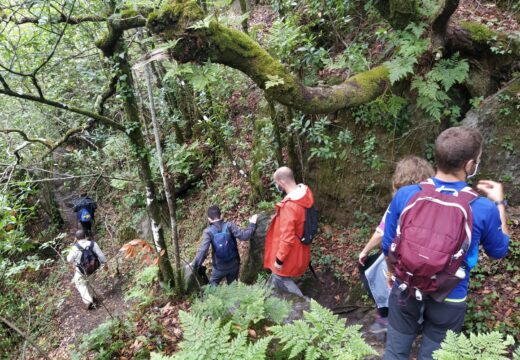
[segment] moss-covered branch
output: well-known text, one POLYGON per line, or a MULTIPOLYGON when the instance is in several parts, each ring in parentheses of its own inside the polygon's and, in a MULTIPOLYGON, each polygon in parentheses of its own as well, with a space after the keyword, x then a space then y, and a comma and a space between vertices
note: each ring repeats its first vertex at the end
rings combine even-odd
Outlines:
POLYGON ((458 51, 478 58, 498 56, 503 57, 511 56, 513 61, 520 56, 520 36, 510 33, 498 32, 480 23, 472 21, 463 21, 458 25, 450 26, 446 35, 446 45, 453 51, 458 51))
POLYGON ((20 135, 26 142, 31 143, 37 143, 41 144, 50 149, 52 148, 53 144, 53 142, 49 140, 41 138, 33 138, 26 134, 23 130, 17 129, 0 129, 0 133, 4 133, 7 134, 12 133, 16 133, 20 135))
POLYGON ((150 14, 148 21, 148 28, 166 40, 178 40, 177 46, 171 51, 172 57, 181 62, 203 62, 209 60, 240 70, 253 80, 259 87, 265 90, 267 97, 288 106, 309 113, 329 113, 345 108, 369 102, 383 93, 388 85, 388 69, 383 65, 350 78, 340 85, 332 86, 306 87, 280 63, 245 33, 221 25, 212 20, 207 27, 194 29, 192 25, 203 18, 202 10, 193 2, 181 3, 168 4, 160 11, 150 14))

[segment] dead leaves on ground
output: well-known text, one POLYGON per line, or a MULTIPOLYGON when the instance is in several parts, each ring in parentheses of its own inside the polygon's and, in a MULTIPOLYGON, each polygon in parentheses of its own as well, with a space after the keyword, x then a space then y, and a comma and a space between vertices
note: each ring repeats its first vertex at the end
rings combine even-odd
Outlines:
MULTIPOLYGON (((135 239, 123 245, 119 251, 122 252, 125 259, 130 259, 138 257, 136 256, 141 256, 141 262, 148 265, 155 264, 156 266, 159 262, 159 257, 156 250, 147 242, 143 240, 139 239, 135 239)), ((159 256, 163 256, 166 252, 162 250, 159 256)))

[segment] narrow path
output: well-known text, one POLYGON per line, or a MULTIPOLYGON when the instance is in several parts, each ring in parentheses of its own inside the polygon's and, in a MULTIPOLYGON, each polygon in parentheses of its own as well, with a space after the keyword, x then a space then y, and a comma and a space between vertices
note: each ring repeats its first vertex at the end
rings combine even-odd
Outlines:
MULTIPOLYGON (((79 347, 83 335, 87 334, 103 323, 124 313, 129 309, 129 305, 124 300, 123 290, 125 278, 124 274, 116 277, 117 258, 118 249, 111 248, 110 242, 103 239, 96 239, 107 257, 108 261, 104 268, 100 269, 91 280, 97 297, 101 299, 101 306, 94 310, 87 310, 86 306, 82 301, 74 285, 71 281, 73 275, 72 271, 61 279, 57 287, 71 293, 61 306, 61 311, 54 319, 59 340, 59 346, 48 354, 51 359, 70 359, 72 350, 79 347)), ((72 209, 76 194, 65 187, 63 183, 57 183, 55 194, 65 224, 64 228, 67 233, 70 244, 74 243, 74 235, 77 230, 77 223, 76 216, 72 209)))

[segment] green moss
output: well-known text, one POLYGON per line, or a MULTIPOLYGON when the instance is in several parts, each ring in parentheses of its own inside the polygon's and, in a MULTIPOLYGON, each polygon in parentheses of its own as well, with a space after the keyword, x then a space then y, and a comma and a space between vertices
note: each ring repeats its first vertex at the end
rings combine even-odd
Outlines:
POLYGON ((420 20, 420 13, 419 15, 417 0, 389 0, 389 14, 387 14, 388 20, 393 27, 400 29, 405 28, 409 24, 420 20))
POLYGON ((486 26, 477 22, 469 21, 464 21, 460 23, 461 28, 465 30, 470 34, 470 38, 474 41, 484 43, 496 39, 498 33, 490 29, 486 26))
POLYGON ((122 9, 120 12, 121 17, 124 18, 136 17, 137 16, 141 14, 136 10, 132 8, 125 8, 127 9, 122 9))
POLYGON ((202 9, 195 0, 191 0, 183 2, 179 2, 170 0, 170 1, 163 5, 160 9, 149 14, 147 18, 147 25, 154 33, 162 33, 164 37, 170 40, 174 39, 182 35, 187 29, 193 23, 204 18, 204 13, 202 9))

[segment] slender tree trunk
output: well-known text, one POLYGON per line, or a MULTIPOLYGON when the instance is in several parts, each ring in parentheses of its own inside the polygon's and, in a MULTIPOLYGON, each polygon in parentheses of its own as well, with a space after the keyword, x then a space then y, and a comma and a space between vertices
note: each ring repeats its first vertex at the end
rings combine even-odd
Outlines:
MULTIPOLYGON (((296 139, 295 138, 296 136, 289 131, 287 133, 287 144, 288 162, 288 166, 292 169, 294 174, 297 181, 303 181, 303 165, 299 158, 297 151, 302 149, 297 149, 296 139)), ((286 124, 289 125, 293 120, 293 112, 290 107, 286 107, 285 116, 286 124)))
MULTIPOLYGON (((41 192, 44 199, 43 203, 43 208, 45 212, 49 215, 52 224, 56 226, 59 230, 64 226, 64 221, 62 216, 59 210, 60 209, 59 205, 56 200, 55 194, 54 183, 44 181, 41 185, 41 192)), ((53 166, 52 159, 44 162, 44 169, 52 171, 53 166)))
MULTIPOLYGON (((239 0, 241 11, 242 15, 246 14, 248 9, 247 8, 247 1, 245 0, 239 0)), ((248 33, 248 20, 246 17, 242 22, 242 28, 245 33, 248 33)))
POLYGON ((146 189, 146 197, 147 211, 151 222, 153 238, 159 258, 159 265, 162 281, 173 287, 174 283, 174 275, 168 254, 167 247, 164 237, 164 233, 161 222, 161 208, 156 197, 156 190, 152 175, 149 159, 148 149, 143 135, 140 122, 131 69, 127 61, 127 53, 125 52, 124 58, 118 57, 119 65, 119 69, 122 75, 121 85, 123 89, 124 107, 127 120, 130 124, 129 129, 128 136, 134 152, 139 170, 139 175, 146 189))
POLYGON ((174 191, 172 191, 173 187, 174 187, 166 172, 162 154, 162 150, 160 130, 156 115, 155 106, 152 90, 152 86, 150 66, 148 63, 145 67, 145 75, 148 93, 151 118, 155 140, 156 153, 163 182, 169 213, 172 240, 172 244, 174 247, 174 252, 176 269, 176 287, 179 292, 182 292, 181 269, 180 251, 176 215, 176 201, 174 191))
POLYGON ((282 154, 283 145, 281 137, 281 133, 279 117, 277 115, 274 101, 267 100, 268 102, 270 115, 273 126, 274 138, 276 144, 275 155, 276 159, 278 163, 278 166, 282 166, 283 162, 283 152, 282 154))
MULTIPOLYGON (((162 68, 153 62, 149 64, 154 75, 155 75, 156 83, 157 87, 164 90, 164 96, 165 100, 168 105, 168 110, 169 115, 173 117, 177 108, 176 94, 174 92, 169 86, 165 87, 163 80, 164 72, 160 70, 162 68)), ((182 144, 185 142, 184 135, 181 128, 175 120, 172 124, 175 134, 177 143, 182 144)))

